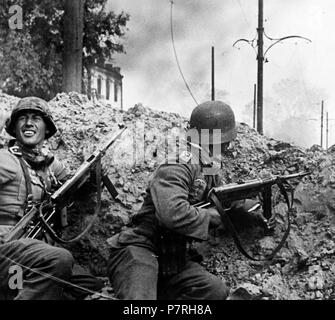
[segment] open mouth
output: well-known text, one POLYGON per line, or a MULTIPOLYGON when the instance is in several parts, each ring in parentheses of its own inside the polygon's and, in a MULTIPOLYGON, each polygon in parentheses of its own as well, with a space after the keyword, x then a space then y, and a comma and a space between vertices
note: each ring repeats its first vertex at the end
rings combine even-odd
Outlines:
POLYGON ((35 135, 35 131, 29 130, 24 130, 23 133, 24 136, 27 137, 33 137, 31 136, 35 135))

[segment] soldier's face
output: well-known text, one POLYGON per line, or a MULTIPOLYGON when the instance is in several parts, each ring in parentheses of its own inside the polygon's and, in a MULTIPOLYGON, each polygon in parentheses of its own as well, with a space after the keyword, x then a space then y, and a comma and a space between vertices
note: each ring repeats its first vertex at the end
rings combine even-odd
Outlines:
POLYGON ((38 146, 42 144, 45 138, 46 130, 46 125, 43 118, 40 113, 36 112, 32 112, 28 111, 29 112, 22 113, 18 118, 16 122, 15 131, 16 135, 16 139, 24 145, 32 148, 38 146))

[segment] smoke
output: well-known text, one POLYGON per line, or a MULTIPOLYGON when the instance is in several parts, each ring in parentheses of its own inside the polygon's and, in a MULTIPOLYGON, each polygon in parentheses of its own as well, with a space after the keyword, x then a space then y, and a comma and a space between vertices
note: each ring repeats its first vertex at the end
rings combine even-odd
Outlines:
MULTIPOLYGON (((195 104, 179 72, 172 45, 170 20, 171 16, 171 7, 170 1, 160 1, 142 0, 137 2, 130 0, 110 1, 108 9, 119 11, 123 9, 130 14, 129 30, 125 45, 127 54, 116 57, 116 61, 121 67, 124 76, 124 99, 126 107, 131 107, 136 103, 141 102, 147 106, 173 112, 177 112, 188 117, 195 104)), ((227 4, 220 1, 176 0, 173 6, 173 32, 176 50, 181 69, 189 87, 198 102, 210 99, 211 65, 211 46, 223 38, 226 32, 223 24, 232 22, 233 18, 229 13, 225 16, 227 4)), ((217 96, 221 96, 227 89, 217 86, 217 96)), ((218 49, 217 55, 221 55, 218 49)))
MULTIPOLYGON (((331 55, 335 50, 335 41, 331 34, 335 18, 335 0, 318 0, 271 0, 264 3, 264 25, 266 34, 274 38, 290 35, 299 35, 312 39, 312 44, 302 40, 292 39, 276 45, 267 54, 268 63, 264 64, 264 128, 267 135, 293 140, 297 143, 309 146, 320 141, 319 122, 308 118, 320 118, 319 107, 321 100, 325 101, 330 118, 335 118, 330 107, 335 98, 332 78, 335 71, 335 64, 331 55), (286 128, 285 123, 295 123, 300 130, 295 130, 293 124, 286 128)), ((191 91, 198 103, 210 99, 211 87, 211 46, 215 47, 215 76, 216 100, 223 100, 232 106, 238 120, 252 125, 252 106, 254 86, 257 78, 256 52, 252 47, 242 42, 236 48, 232 45, 238 38, 253 39, 256 35, 258 11, 257 1, 243 0, 175 0, 173 7, 173 30, 176 50, 181 69, 191 91)), ((172 45, 170 29, 170 0, 114 0, 109 2, 107 8, 116 12, 123 10, 130 13, 129 31, 125 40, 126 54, 116 55, 115 64, 119 65, 124 76, 124 103, 126 110, 138 102, 155 109, 179 113, 184 116, 189 116, 195 104, 179 72, 172 45)), ((272 43, 265 39, 265 49, 272 43)))
MULTIPOLYGON (((274 84, 271 95, 266 97, 263 102, 263 117, 264 133, 268 136, 295 144, 304 147, 309 147, 314 144, 320 144, 321 136, 321 100, 327 98, 326 92, 307 83, 302 83, 299 79, 289 78, 280 81, 274 84), (319 103, 310 103, 314 101, 319 103)), ((253 103, 249 102, 246 106, 242 120, 252 126, 253 122, 253 103)), ((325 148, 326 134, 326 114, 324 111, 324 139, 323 143, 325 148)))

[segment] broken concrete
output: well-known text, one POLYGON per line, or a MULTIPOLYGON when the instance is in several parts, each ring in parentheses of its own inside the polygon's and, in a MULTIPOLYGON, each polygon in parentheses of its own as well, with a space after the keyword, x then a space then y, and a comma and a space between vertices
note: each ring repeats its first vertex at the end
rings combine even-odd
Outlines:
MULTIPOLYGON (((328 153, 317 146, 306 149, 260 135, 246 124, 241 123, 238 128, 238 136, 231 152, 224 160, 223 176, 227 184, 242 179, 252 179, 268 174, 289 174, 306 170, 310 171, 311 175, 291 182, 295 189, 294 211, 291 217, 292 229, 287 241, 271 265, 252 262, 239 253, 231 237, 224 232, 213 234, 207 243, 202 245, 202 251, 205 255, 203 265, 211 272, 225 280, 232 289, 250 299, 272 299, 281 300, 304 299, 330 299, 334 298, 333 285, 335 273, 334 264, 335 218, 335 147, 329 148, 328 153)), ((85 96, 74 93, 58 95, 49 103, 59 132, 47 142, 55 154, 66 163, 72 173, 108 136, 117 130, 119 123, 125 124, 129 129, 116 144, 108 150, 103 160, 103 166, 120 193, 121 198, 126 206, 114 202, 105 189, 102 200, 102 214, 87 236, 69 247, 78 261, 99 276, 105 277, 108 248, 106 239, 128 225, 132 214, 140 208, 150 176, 174 146, 165 141, 173 141, 186 130, 188 124, 187 119, 175 114, 150 109, 138 104, 124 113, 105 103, 89 101, 85 96)), ((283 235, 287 225, 286 212, 286 205, 280 197, 276 197, 275 209, 277 225, 275 233, 270 237, 245 229, 241 234, 243 244, 250 253, 260 258, 271 252, 283 235)), ((89 205, 84 201, 71 208, 73 226, 68 229, 69 234, 79 232, 82 225, 76 221, 85 222, 94 211, 94 197, 89 205)), ((1 93, 0 99, 1 122, 19 99, 1 93)), ((0 146, 5 146, 9 138, 2 129, 0 136, 0 146)))

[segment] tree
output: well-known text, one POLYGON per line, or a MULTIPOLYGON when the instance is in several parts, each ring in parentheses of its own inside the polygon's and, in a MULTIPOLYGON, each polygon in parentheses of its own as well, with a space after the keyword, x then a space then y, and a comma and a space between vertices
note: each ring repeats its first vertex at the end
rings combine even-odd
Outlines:
MULTIPOLYGON (((23 10, 23 30, 11 30, 7 22, 10 17, 9 10, 13 2, 9 0, 1 0, 0 13, 0 88, 7 93, 19 96, 36 95, 49 100, 57 93, 62 91, 62 76, 64 41, 64 0, 15 0, 16 4, 21 6, 23 10)), ((129 15, 123 12, 117 14, 105 11, 106 0, 85 0, 84 9, 83 64, 86 70, 97 60, 105 61, 111 59, 116 52, 123 53, 124 49, 122 39, 127 30, 126 25, 129 19, 129 15)))
POLYGON ((68 92, 72 91, 81 92, 82 80, 82 66, 83 44, 83 38, 84 0, 65 0, 64 5, 64 31, 63 70, 63 91, 68 92))

